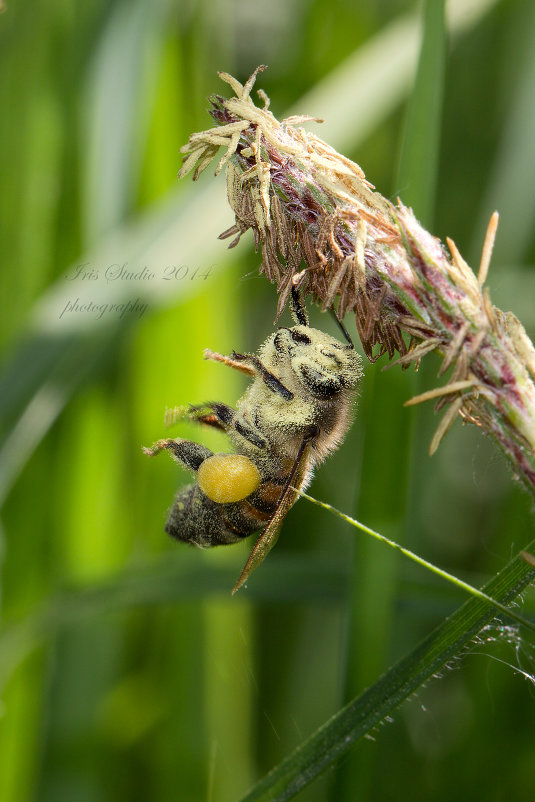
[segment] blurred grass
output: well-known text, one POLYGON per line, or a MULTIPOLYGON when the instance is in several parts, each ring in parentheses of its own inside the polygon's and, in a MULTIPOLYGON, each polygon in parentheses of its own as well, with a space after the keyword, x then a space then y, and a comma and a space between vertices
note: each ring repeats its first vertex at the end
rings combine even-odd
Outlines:
MULTIPOLYGON (((230 224, 223 179, 175 187, 179 147, 191 132, 207 126, 206 95, 223 90, 215 71, 222 68, 244 79, 258 62, 271 65, 261 80, 277 116, 290 106, 329 118, 323 136, 356 159, 383 194, 405 193, 395 174, 405 112, 401 103, 419 52, 412 2, 263 4, 241 7, 156 1, 75 3, 71 0, 23 1, 0 15, 0 99, 3 109, 0 212, 3 364, 0 399, 3 444, 0 485, 6 499, 2 513, 2 666, 8 665, 0 726, 0 797, 1 801, 139 799, 235 800, 343 704, 348 683, 360 690, 414 646, 455 604, 436 582, 393 560, 375 544, 360 544, 353 555, 354 535, 301 501, 289 514, 279 545, 247 594, 230 601, 226 593, 243 562, 244 548, 186 555, 162 533, 165 511, 179 482, 187 481, 165 458, 144 461, 139 448, 162 435, 165 406, 216 397, 234 404, 244 385, 221 366, 201 361, 202 349, 255 348, 273 326, 275 291, 254 273, 259 259, 246 244, 229 253, 215 235, 230 224), (134 282, 64 281, 75 265, 86 262, 101 272, 116 262, 161 273, 170 266, 211 269, 208 279, 134 282), (150 306, 140 319, 77 312, 58 318, 67 300, 142 301, 150 306), (355 569, 348 591, 347 564, 354 558, 355 569), (126 586, 129 603, 114 601, 126 586), (87 616, 85 597, 97 599, 87 616)), ((468 428, 455 427, 431 461, 424 452, 435 423, 431 410, 421 410, 415 441, 402 401, 411 395, 414 376, 368 366, 355 425, 344 447, 319 473, 312 492, 345 510, 356 506, 366 523, 406 544, 474 582, 497 571, 533 533, 531 506, 489 444, 468 428)), ((533 336, 535 284, 529 148, 535 117, 530 93, 535 22, 530 0, 478 4, 481 16, 451 39, 447 62, 436 188, 435 233, 451 235, 473 261, 493 207, 503 212, 489 281, 494 303, 512 306, 533 336)), ((412 703, 342 763, 349 777, 342 798, 385 798, 393 787, 416 799, 451 800, 461 786, 471 798, 526 798, 535 780, 532 756, 532 698, 512 670, 479 657, 436 683, 420 695, 429 712, 412 703), (350 769, 365 762, 368 774, 363 781, 350 769), (488 772, 488 765, 507 765, 507 772, 488 772)), ((339 800, 333 773, 300 793, 302 800, 339 800)), ((412 150, 426 152, 430 131, 413 131, 412 150)), ((517 657, 488 645, 510 663, 517 657)), ((312 310, 315 325, 332 326, 312 310)), ((185 425, 176 433, 199 436, 185 425)))
MULTIPOLYGON (((382 383, 372 379, 367 388, 368 418, 374 414, 384 425, 372 427, 366 434, 361 466, 363 471, 355 511, 360 520, 377 520, 381 534, 399 542, 409 533, 407 497, 410 490, 406 477, 410 470, 410 456, 418 441, 418 419, 422 413, 417 409, 400 427, 399 420, 390 418, 389 409, 401 407, 407 392, 417 393, 416 377, 412 374, 409 380, 390 370, 382 383)), ((413 89, 409 99, 402 135, 402 145, 397 172, 397 182, 404 200, 424 223, 431 223, 437 171, 444 74, 446 26, 444 2, 427 0, 423 7, 420 51, 413 89)), ((354 578, 349 615, 349 643, 345 687, 345 701, 351 700, 372 684, 386 664, 395 620, 393 612, 397 593, 399 564, 396 556, 385 549, 379 553, 370 540, 360 538, 354 548, 354 578), (367 649, 362 653, 361 644, 367 643, 367 649)), ((336 797, 342 800, 371 796, 377 765, 362 754, 354 759, 341 766, 336 785, 336 797)))

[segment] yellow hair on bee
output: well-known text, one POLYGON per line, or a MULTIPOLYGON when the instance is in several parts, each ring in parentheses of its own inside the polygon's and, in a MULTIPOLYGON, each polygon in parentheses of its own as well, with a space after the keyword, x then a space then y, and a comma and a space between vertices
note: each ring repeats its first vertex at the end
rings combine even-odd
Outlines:
POLYGON ((241 501, 255 491, 260 486, 261 478, 258 470, 248 457, 240 454, 216 454, 203 461, 198 469, 197 476, 199 487, 208 498, 217 503, 228 503, 241 501))

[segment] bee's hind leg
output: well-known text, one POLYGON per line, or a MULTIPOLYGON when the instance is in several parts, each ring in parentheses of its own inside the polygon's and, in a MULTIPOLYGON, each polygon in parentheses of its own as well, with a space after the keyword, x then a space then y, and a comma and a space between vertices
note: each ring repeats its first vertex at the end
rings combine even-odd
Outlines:
POLYGON ((203 461, 209 457, 213 456, 213 452, 204 446, 194 442, 179 438, 177 439, 163 439, 158 441, 150 448, 143 448, 143 452, 148 456, 154 456, 163 450, 168 450, 176 461, 188 469, 196 472, 203 461))

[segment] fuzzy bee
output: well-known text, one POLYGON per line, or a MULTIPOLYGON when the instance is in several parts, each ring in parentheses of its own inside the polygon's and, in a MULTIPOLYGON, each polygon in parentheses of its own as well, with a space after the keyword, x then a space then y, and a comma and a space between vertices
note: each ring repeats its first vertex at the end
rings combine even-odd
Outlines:
POLYGON ((292 293, 293 316, 297 324, 290 328, 281 327, 264 342, 257 355, 234 353, 229 357, 207 350, 205 356, 248 374, 254 380, 234 409, 220 402, 210 402, 178 411, 183 416, 226 432, 235 448, 233 454, 214 454, 203 445, 183 439, 163 439, 143 451, 150 457, 166 449, 177 462, 196 474, 196 482, 179 491, 169 512, 165 529, 171 536, 203 548, 236 542, 256 532, 260 535, 234 588, 234 594, 275 544, 283 519, 297 498, 295 488, 304 490, 310 481, 314 467, 341 444, 351 423, 355 390, 362 373, 361 361, 344 329, 349 344, 342 344, 332 337, 310 326, 295 287, 292 293))

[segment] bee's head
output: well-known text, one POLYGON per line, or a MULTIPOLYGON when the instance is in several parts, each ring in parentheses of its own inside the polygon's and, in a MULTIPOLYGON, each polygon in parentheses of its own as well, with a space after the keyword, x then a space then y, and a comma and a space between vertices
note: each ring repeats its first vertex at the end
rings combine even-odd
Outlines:
POLYGON ((270 344, 273 350, 272 356, 273 362, 283 369, 285 376, 284 383, 293 385, 288 389, 324 399, 333 398, 344 389, 354 387, 361 375, 361 362, 352 345, 344 345, 329 335, 306 325, 299 324, 290 328, 282 327, 274 334, 270 344))
POLYGON ((343 390, 353 388, 357 383, 362 373, 360 357, 356 353, 349 335, 341 322, 337 321, 348 344, 343 344, 329 335, 309 326, 306 310, 301 300, 297 284, 293 283, 291 292, 292 306, 292 315, 296 323, 293 327, 280 327, 264 344, 260 352, 260 357, 266 366, 273 371, 288 390, 302 397, 313 397, 326 400, 335 399, 343 390))

